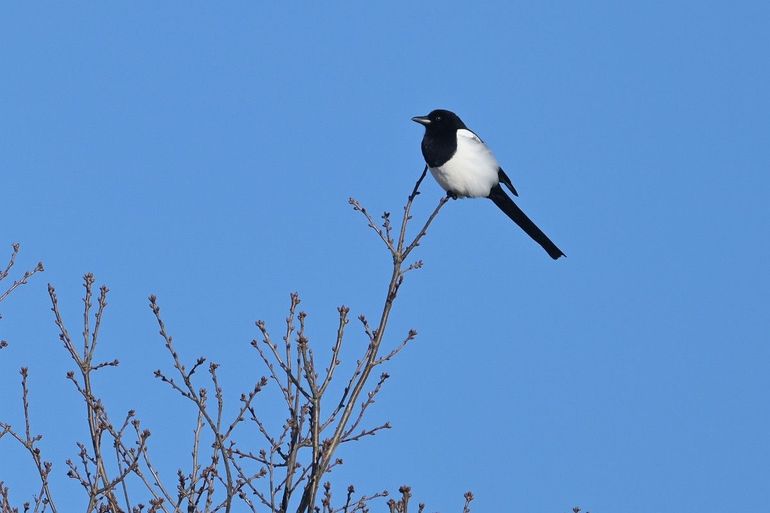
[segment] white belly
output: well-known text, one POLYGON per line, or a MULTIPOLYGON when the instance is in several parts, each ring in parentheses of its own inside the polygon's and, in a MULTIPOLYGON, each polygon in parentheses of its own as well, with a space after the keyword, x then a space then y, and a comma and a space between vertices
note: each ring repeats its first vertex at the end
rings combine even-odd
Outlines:
POLYGON ((492 189, 498 182, 498 175, 499 165, 494 156, 485 144, 475 137, 469 137, 464 134, 458 134, 457 141, 457 150, 451 159, 442 165, 435 168, 430 168, 431 173, 442 188, 447 191, 455 194, 459 197, 487 197, 492 189))

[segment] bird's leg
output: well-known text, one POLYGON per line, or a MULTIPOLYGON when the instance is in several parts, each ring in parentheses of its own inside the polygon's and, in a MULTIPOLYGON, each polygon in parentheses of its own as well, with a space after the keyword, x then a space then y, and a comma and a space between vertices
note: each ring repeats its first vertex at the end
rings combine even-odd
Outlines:
POLYGON ((458 199, 458 197, 456 193, 448 190, 446 196, 451 199, 456 200, 458 199))

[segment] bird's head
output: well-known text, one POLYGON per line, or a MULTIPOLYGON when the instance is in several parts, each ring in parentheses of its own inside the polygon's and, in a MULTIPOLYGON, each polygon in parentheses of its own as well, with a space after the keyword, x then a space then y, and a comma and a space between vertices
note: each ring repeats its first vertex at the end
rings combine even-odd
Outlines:
POLYGON ((426 116, 417 116, 412 118, 413 121, 425 126, 427 132, 435 133, 454 132, 459 129, 463 129, 467 127, 456 114, 450 111, 441 109, 435 109, 426 116))

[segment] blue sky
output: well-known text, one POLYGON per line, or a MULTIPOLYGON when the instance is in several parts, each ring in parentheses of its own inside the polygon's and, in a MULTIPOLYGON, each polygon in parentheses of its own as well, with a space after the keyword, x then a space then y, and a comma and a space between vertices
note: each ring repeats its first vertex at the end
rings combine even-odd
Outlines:
MULTIPOLYGON (((418 255, 427 265, 408 279, 394 312, 390 344, 414 327, 419 340, 387 368, 392 378, 372 415, 395 426, 378 438, 343 449, 346 464, 334 477, 368 492, 408 483, 431 510, 458 511, 467 488, 476 492, 476 511, 564 512, 576 504, 597 512, 761 511, 770 502, 770 347, 768 318, 770 239, 770 89, 768 4, 764 2, 426 2, 278 5, 253 2, 5 5, 0 16, 0 245, 22 242, 21 266, 43 260, 47 271, 2 304, 0 335, 12 344, 0 354, 0 419, 19 423, 18 367, 30 366, 34 429, 46 435, 41 448, 55 463, 55 490, 66 511, 80 504, 79 489, 62 475, 85 432, 77 397, 64 378, 68 363, 48 310, 46 282, 56 285, 71 331, 78 333, 82 273, 89 271, 112 289, 100 355, 122 361, 97 383, 114 416, 134 406, 153 434, 151 442, 170 479, 190 448, 176 433, 192 426, 193 410, 151 378, 154 368, 170 368, 145 298, 156 292, 180 352, 190 360, 202 353, 219 362, 233 401, 263 370, 249 345, 258 318, 279 329, 292 290, 302 293, 313 341, 326 348, 334 333, 337 304, 375 317, 389 276, 389 258, 346 202, 353 195, 373 212, 398 211, 423 165, 418 146, 423 130, 408 119, 438 107, 453 109, 491 146, 520 192, 520 205, 569 256, 555 263, 486 200, 451 202, 440 215, 418 255)), ((0 478, 28 495, 32 464, 5 439, 0 442, 0 478)), ((428 180, 415 212, 424 217, 443 192, 428 180)))

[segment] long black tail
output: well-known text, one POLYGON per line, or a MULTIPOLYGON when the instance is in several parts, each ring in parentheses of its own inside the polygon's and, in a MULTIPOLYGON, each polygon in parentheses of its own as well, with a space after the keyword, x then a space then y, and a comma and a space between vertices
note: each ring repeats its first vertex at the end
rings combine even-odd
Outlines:
POLYGON ((521 228, 549 254, 551 258, 556 259, 562 256, 566 256, 524 213, 502 189, 498 183, 491 191, 488 197, 510 218, 521 228))

